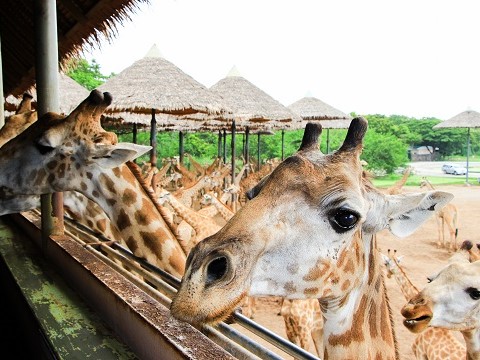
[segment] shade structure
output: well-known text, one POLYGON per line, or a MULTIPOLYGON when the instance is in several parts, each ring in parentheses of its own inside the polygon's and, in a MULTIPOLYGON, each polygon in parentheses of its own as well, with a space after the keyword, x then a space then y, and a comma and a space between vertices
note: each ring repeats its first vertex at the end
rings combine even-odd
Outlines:
POLYGON ((299 115, 303 120, 301 127, 303 128, 307 122, 319 122, 322 126, 322 128, 327 129, 327 154, 330 150, 329 137, 329 129, 346 129, 349 127, 352 117, 317 98, 310 96, 305 96, 288 106, 288 108, 299 115))
MULTIPOLYGON (((90 91, 62 72, 60 72, 58 77, 59 95, 59 109, 61 113, 68 114, 76 108, 89 94, 90 91)), ((9 95, 6 99, 6 103, 5 108, 9 111, 14 111, 20 103, 21 99, 13 96, 14 95, 9 95)), ((36 108, 36 101, 37 95, 35 85, 27 91, 33 96, 32 104, 33 108, 36 108)))
POLYGON ((157 114, 187 115, 196 113, 211 114, 222 114, 228 111, 223 104, 221 97, 209 91, 206 87, 184 72, 174 64, 163 58, 157 46, 153 45, 145 57, 135 62, 117 75, 108 80, 97 89, 103 92, 107 91, 112 93, 114 100, 107 112, 125 112, 151 114, 153 110, 157 114))
POLYGON ((348 128, 352 119, 350 115, 346 114, 330 105, 317 98, 310 96, 306 96, 289 105, 288 108, 300 116, 306 122, 311 121, 320 122, 323 129, 339 129, 348 128))
POLYGON ((240 75, 234 66, 227 76, 209 88, 213 93, 217 94, 223 98, 227 107, 232 110, 237 126, 248 126, 253 129, 269 128, 270 130, 279 129, 292 128, 294 124, 302 121, 300 117, 289 109, 262 90, 240 75))
POLYGON ((466 177, 466 183, 469 184, 469 167, 470 145, 470 128, 480 128, 480 113, 472 110, 468 110, 458 114, 453 117, 446 120, 434 126, 433 129, 448 128, 467 128, 467 163, 466 170, 467 168, 466 177))

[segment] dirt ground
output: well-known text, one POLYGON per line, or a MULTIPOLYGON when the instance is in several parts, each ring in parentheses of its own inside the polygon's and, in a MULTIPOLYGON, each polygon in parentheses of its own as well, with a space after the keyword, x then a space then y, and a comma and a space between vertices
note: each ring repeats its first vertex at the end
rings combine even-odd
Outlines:
MULTIPOLYGON (((385 231, 378 234, 378 238, 380 251, 386 253, 388 249, 396 249, 398 256, 403 256, 401 261, 407 274, 415 286, 420 290, 427 281, 427 276, 431 275, 441 268, 452 253, 445 249, 436 247, 437 234, 437 222, 433 216, 411 236, 400 239, 385 231)), ((475 243, 480 243, 480 232, 477 227, 480 216, 480 186, 459 186, 438 186, 437 189, 449 192, 455 195, 451 203, 457 206, 460 215, 459 221, 458 244, 467 239, 475 243)), ((393 277, 385 279, 390 303, 394 318, 396 335, 400 353, 402 359, 414 359, 411 347, 416 335, 409 332, 403 325, 400 310, 406 301, 393 277)), ((276 298, 257 299, 257 305, 254 320, 278 334, 286 338, 283 317, 277 315, 280 309, 280 300, 276 298)), ((405 192, 421 191, 417 187, 404 187, 405 192)), ((276 349, 278 354, 287 359, 291 359, 291 357, 276 349)), ((315 354, 314 346, 309 349, 315 354)), ((463 340, 460 334, 456 333, 459 339, 463 340)), ((271 350, 275 349, 267 345, 271 350)), ((239 329, 238 325, 234 325, 239 329)))

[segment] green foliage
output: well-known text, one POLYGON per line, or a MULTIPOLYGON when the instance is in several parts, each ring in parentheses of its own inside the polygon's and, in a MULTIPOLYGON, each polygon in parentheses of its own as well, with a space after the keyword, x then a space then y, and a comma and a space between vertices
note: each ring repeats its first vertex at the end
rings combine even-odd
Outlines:
POLYGON ((86 59, 80 59, 80 60, 71 62, 68 66, 69 70, 67 71, 67 75, 89 90, 93 90, 106 81, 106 80, 115 75, 113 73, 109 75, 103 75, 100 70, 100 65, 93 59, 91 65, 86 59))
POLYGON ((407 145, 400 138, 390 134, 381 134, 371 128, 367 133, 364 140, 364 148, 362 153, 362 157, 368 164, 366 169, 375 170, 383 170, 387 173, 392 173, 398 168, 405 165, 408 161, 407 150, 407 145))

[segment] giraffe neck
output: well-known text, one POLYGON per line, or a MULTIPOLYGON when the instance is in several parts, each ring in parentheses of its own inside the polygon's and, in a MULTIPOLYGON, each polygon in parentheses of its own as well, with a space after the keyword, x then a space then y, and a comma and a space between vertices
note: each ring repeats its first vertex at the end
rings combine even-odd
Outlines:
POLYGON ((217 228, 213 223, 211 219, 205 216, 198 213, 192 209, 184 205, 179 201, 171 194, 168 197, 168 201, 176 213, 180 216, 195 230, 196 234, 196 241, 204 238, 208 232, 208 225, 217 228))
MULTIPOLYGON (((332 299, 327 298, 321 299, 322 312, 324 316, 324 359, 363 359, 368 360, 379 359, 398 359, 399 356, 395 340, 393 322, 383 276, 379 264, 379 256, 372 235, 368 235, 369 239, 363 239, 358 235, 350 247, 340 254, 337 268, 344 268, 345 273, 352 273, 352 281, 359 272, 364 272, 361 280, 342 295, 332 299)), ((352 284, 344 279, 344 284, 352 284)))
POLYGON ((156 200, 153 191, 149 191, 147 186, 134 174, 134 169, 126 165, 111 169, 104 169, 96 176, 92 174, 86 174, 92 179, 93 188, 89 188, 85 183, 81 184, 83 194, 99 204, 120 232, 122 237, 135 255, 144 258, 151 263, 176 276, 182 276, 185 268, 186 255, 178 242, 174 232, 167 224, 161 207, 156 200))
POLYGON ((397 260, 393 256, 393 260, 396 265, 392 272, 403 294, 407 301, 408 301, 416 295, 418 294, 418 290, 413 284, 408 277, 401 266, 399 264, 397 260))
POLYGON ((191 206, 193 202, 193 198, 199 191, 205 187, 206 183, 207 180, 205 176, 199 179, 196 183, 189 187, 188 188, 180 189, 173 194, 175 196, 185 205, 187 206, 191 206))
POLYGON ((462 334, 464 338, 466 345, 467 355, 466 359, 469 360, 480 360, 480 329, 477 328, 472 330, 461 331, 462 334))
POLYGON ((224 220, 228 221, 229 220, 233 217, 234 213, 223 203, 213 194, 211 194, 212 202, 224 220))

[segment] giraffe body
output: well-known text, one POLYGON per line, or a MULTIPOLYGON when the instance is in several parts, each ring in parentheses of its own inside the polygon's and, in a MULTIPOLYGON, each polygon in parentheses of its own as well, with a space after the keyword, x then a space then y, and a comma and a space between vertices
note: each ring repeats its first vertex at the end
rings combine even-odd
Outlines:
MULTIPOLYGON (((456 251, 457 249, 457 243, 459 224, 459 212, 457 207, 454 204, 450 203, 444 207, 436 212, 436 217, 438 233, 438 239, 437 243, 438 247, 442 247, 456 251), (448 243, 445 236, 445 227, 447 229, 449 236, 450 240, 448 243)), ((422 180, 420 187, 429 189, 430 190, 434 190, 433 185, 424 177, 422 180)))
POLYGON ((308 124, 299 151, 275 167, 273 171, 248 193, 250 199, 219 232, 196 245, 190 253, 186 271, 179 289, 171 304, 172 316, 196 324, 215 323, 225 318, 247 296, 279 296, 291 299, 319 299, 324 319, 322 359, 398 359, 389 305, 374 234, 386 228, 401 237, 409 235, 438 209, 451 200, 453 195, 438 191, 414 194, 386 195, 375 189, 364 175, 360 161, 363 139, 368 125, 363 118, 355 118, 352 122, 342 147, 332 154, 324 155, 319 151, 318 140, 321 130, 320 125, 308 124))

